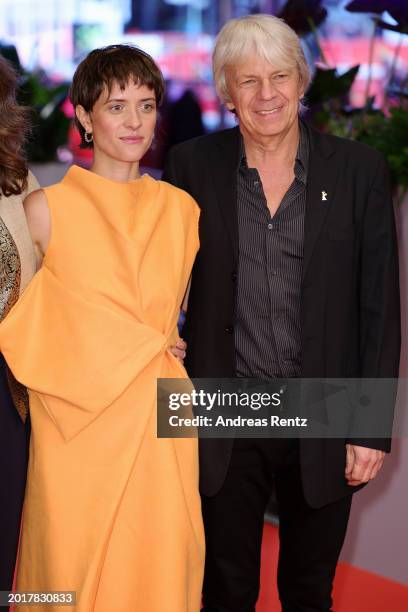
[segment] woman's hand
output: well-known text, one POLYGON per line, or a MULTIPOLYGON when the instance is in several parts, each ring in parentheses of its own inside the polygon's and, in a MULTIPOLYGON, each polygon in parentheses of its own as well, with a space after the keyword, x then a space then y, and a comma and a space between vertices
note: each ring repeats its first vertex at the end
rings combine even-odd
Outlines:
POLYGON ((170 347, 170 351, 183 365, 186 354, 187 345, 184 340, 180 338, 176 344, 177 345, 170 347))

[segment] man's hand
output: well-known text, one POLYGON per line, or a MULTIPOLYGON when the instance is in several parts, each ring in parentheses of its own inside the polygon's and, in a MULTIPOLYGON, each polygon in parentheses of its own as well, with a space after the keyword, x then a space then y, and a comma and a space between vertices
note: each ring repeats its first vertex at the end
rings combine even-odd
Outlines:
POLYGON ((184 363, 184 359, 186 355, 187 344, 184 340, 180 338, 176 344, 177 345, 170 347, 170 351, 183 365, 184 363))
POLYGON ((350 486, 356 486, 369 481, 375 478, 382 466, 384 459, 385 452, 383 451, 350 444, 346 444, 347 453, 346 458, 345 478, 350 486))

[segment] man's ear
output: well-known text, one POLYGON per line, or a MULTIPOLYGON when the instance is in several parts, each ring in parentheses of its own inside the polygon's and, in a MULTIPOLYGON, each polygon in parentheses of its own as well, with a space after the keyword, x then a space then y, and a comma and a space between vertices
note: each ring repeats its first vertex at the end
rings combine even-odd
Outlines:
POLYGON ((90 117, 90 113, 87 112, 82 105, 77 105, 75 108, 75 113, 77 118, 83 127, 86 132, 91 133, 92 133, 93 128, 92 127, 92 122, 90 117))
POLYGON ((226 108, 231 112, 235 114, 236 111, 235 110, 234 104, 230 101, 225 103, 226 108))

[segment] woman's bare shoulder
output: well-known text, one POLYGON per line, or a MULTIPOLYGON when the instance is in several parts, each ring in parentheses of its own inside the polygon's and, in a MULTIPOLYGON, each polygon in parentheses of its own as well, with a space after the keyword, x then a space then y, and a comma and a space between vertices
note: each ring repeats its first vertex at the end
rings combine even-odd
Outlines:
POLYGON ((27 195, 24 200, 24 205, 31 207, 36 206, 47 205, 47 200, 44 189, 41 188, 34 190, 27 195))
POLYGON ((23 202, 25 212, 28 219, 36 219, 44 216, 49 217, 49 213, 48 204, 47 198, 43 189, 37 189, 26 196, 23 202))

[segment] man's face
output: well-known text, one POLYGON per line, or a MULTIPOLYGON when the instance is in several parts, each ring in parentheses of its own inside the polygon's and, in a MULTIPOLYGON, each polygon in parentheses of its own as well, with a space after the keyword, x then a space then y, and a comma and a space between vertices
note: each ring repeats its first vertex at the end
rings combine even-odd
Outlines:
POLYGON ((270 138, 274 139, 279 134, 283 135, 288 132, 298 117, 299 101, 304 93, 300 86, 299 74, 296 69, 281 69, 252 53, 246 60, 235 66, 228 68, 226 72, 226 81, 231 100, 227 105, 230 110, 234 108, 239 120, 241 132, 246 138, 259 143, 267 143, 270 138))

